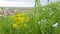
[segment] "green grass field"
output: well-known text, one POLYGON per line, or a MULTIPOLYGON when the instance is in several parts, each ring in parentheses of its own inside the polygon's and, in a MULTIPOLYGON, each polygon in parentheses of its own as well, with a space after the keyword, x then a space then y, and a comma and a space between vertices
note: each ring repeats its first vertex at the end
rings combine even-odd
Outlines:
MULTIPOLYGON (((60 2, 56 2, 58 3, 53 3, 46 6, 40 6, 36 7, 31 11, 29 11, 21 13, 17 13, 13 15, 7 16, 2 15, 4 16, 0 16, 0 34, 60 34, 60 2)), ((39 5, 38 3, 37 5, 39 5)))

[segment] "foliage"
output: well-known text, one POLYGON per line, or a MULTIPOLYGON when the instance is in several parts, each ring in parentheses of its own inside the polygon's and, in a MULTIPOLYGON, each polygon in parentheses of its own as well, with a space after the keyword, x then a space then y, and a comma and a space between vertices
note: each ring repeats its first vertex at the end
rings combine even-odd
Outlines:
POLYGON ((4 16, 4 15, 3 16, 0 16, 0 34, 60 34, 60 12, 59 11, 60 11, 60 4, 59 4, 60 2, 57 3, 50 4, 46 6, 41 6, 39 4, 38 5, 36 4, 36 5, 35 7, 34 10, 31 11, 31 12, 28 12, 27 13, 25 12, 23 14, 21 13, 21 14, 15 14, 10 16, 4 16), (39 6, 38 6, 39 5, 39 6))

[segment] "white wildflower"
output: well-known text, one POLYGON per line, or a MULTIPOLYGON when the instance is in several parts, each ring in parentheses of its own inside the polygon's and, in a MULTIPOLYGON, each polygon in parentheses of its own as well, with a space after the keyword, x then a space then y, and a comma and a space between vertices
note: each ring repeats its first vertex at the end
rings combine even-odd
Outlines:
POLYGON ((51 26, 56 27, 58 26, 58 23, 56 23, 51 26))
POLYGON ((37 23, 40 24, 40 21, 37 23))

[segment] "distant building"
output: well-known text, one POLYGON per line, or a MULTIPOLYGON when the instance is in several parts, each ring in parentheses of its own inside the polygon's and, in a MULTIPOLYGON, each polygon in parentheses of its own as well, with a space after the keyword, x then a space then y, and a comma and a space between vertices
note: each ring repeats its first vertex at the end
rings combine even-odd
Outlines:
MULTIPOLYGON (((32 10, 34 8, 32 7, 5 7, 4 9, 4 15, 8 15, 13 14, 17 12, 23 12, 28 10, 32 10)), ((0 7, 0 15, 2 15, 3 13, 2 9, 0 7)))

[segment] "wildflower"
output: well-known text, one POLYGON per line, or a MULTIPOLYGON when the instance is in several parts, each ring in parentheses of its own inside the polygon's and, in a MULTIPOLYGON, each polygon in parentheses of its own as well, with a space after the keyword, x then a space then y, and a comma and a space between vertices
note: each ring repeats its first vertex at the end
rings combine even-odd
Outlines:
POLYGON ((25 15, 23 14, 18 14, 17 17, 21 17, 25 15))
POLYGON ((39 20, 38 24, 42 23, 40 22, 39 20))
POLYGON ((58 26, 58 23, 56 23, 51 26, 56 27, 58 26))
POLYGON ((18 17, 17 20, 23 21, 24 19, 24 17, 18 17))
POLYGON ((25 20, 26 21, 28 22, 29 21, 29 17, 26 17, 25 20))
POLYGON ((28 15, 26 18, 29 19, 28 15))
POLYGON ((15 22, 13 25, 14 28, 17 28, 18 26, 17 22, 16 24, 15 22))
POLYGON ((26 27, 27 25, 28 24, 23 24, 23 27, 26 27))

